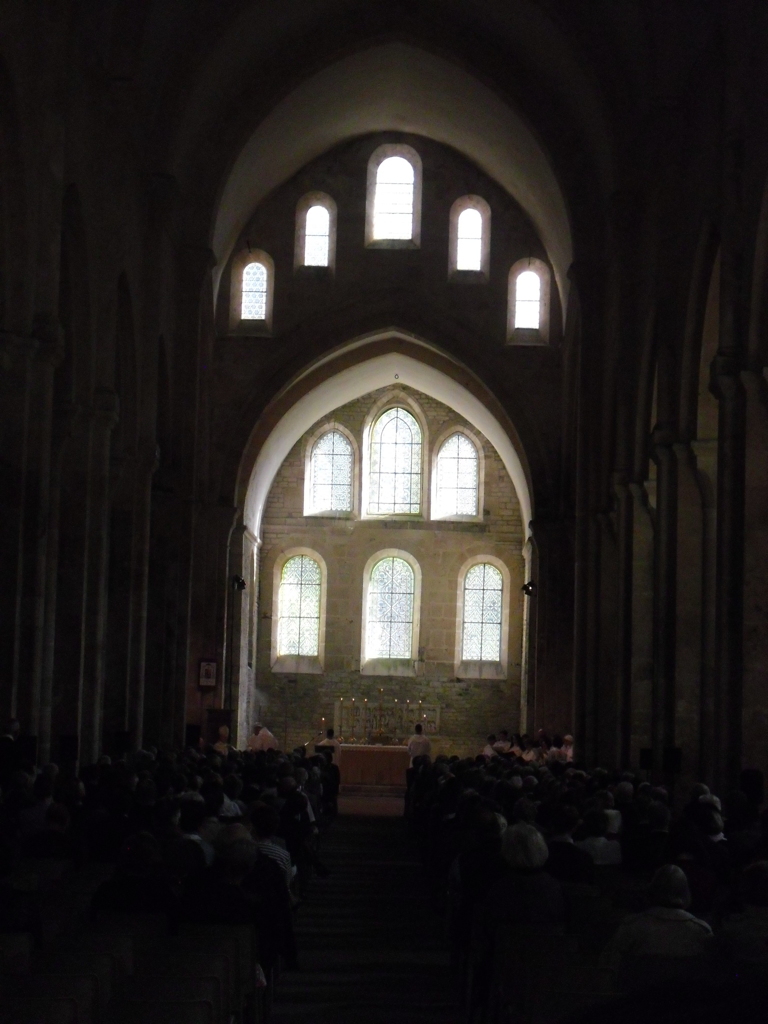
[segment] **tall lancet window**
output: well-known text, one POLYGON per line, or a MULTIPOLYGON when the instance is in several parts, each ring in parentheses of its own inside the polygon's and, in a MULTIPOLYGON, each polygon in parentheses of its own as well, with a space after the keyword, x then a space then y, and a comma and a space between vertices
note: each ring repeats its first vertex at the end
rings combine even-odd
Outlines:
POLYGON ((329 263, 330 237, 330 212, 325 206, 313 205, 307 210, 305 222, 304 251, 304 265, 328 267, 329 263))
POLYGON ((372 569, 368 593, 368 601, 365 652, 365 659, 392 658, 412 658, 415 582, 413 569, 404 559, 396 557, 385 557, 376 563, 372 569))
POLYGON ((435 492, 435 502, 432 513, 434 518, 442 518, 466 515, 475 517, 478 513, 479 462, 477 448, 466 435, 457 431, 445 441, 440 448, 436 461, 437 481, 435 492))
POLYGON ((503 598, 503 580, 501 572, 493 565, 485 562, 471 567, 466 574, 464 582, 463 621, 461 651, 461 661, 474 661, 497 662, 501 661, 501 641, 503 598))
POLYGON ((317 656, 319 652, 320 632, 320 614, 322 575, 319 563, 308 555, 297 555, 286 561, 281 574, 278 607, 278 656, 317 656))
POLYGON ((249 263, 244 267, 242 277, 242 296, 241 319, 246 320, 266 321, 267 317, 268 277, 268 268, 263 262, 254 261, 249 263))
POLYGON ((314 513, 351 511, 353 507, 354 452, 350 441, 339 430, 330 430, 322 435, 313 446, 310 461, 310 511, 314 513))
POLYGON ((371 436, 368 513, 372 515, 395 514, 418 514, 421 509, 422 432, 414 416, 401 406, 387 410, 379 416, 374 425, 371 436))

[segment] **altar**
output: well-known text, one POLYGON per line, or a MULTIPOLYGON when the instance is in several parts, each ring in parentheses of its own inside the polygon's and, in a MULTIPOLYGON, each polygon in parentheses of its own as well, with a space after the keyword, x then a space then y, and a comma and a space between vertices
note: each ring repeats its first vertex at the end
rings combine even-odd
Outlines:
POLYGON ((342 744, 341 749, 340 768, 341 782, 342 786, 356 786, 397 787, 405 789, 406 771, 410 763, 410 758, 406 747, 401 745, 365 744, 342 744))

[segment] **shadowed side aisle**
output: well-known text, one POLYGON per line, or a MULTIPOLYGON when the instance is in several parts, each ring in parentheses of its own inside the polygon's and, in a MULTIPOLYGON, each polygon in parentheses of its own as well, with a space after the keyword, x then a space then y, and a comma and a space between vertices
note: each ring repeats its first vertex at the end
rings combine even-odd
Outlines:
POLYGON ((323 858, 333 873, 328 879, 313 882, 308 900, 299 909, 296 925, 302 971, 282 974, 275 1002, 273 1020, 278 1024, 413 1024, 454 1024, 459 1015, 452 1001, 443 920, 430 905, 420 866, 415 856, 402 818, 341 817, 336 820, 323 842, 323 858))

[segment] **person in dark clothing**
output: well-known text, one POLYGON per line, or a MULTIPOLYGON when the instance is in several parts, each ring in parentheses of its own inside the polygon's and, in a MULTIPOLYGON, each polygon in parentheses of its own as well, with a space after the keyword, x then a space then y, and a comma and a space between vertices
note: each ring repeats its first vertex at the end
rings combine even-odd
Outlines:
POLYGON ((579 823, 579 814, 575 807, 569 804, 560 804, 551 811, 550 822, 551 835, 548 844, 549 855, 546 864, 547 873, 562 882, 593 884, 595 880, 595 866, 592 857, 586 852, 575 845, 572 836, 579 823))
POLYGON ((125 845, 113 877, 98 888, 92 899, 91 916, 96 921, 113 914, 161 914, 165 916, 170 930, 176 930, 179 917, 179 908, 177 896, 163 867, 159 845, 151 833, 140 833, 129 838, 125 845))

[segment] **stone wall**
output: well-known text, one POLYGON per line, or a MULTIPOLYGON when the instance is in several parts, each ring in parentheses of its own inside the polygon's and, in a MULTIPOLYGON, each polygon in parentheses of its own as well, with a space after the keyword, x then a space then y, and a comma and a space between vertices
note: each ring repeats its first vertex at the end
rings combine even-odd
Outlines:
POLYGON ((433 744, 436 749, 474 753, 490 729, 517 727, 519 717, 522 635, 523 532, 518 501, 510 479, 495 449, 451 409, 414 389, 400 388, 422 411, 427 426, 424 465, 430 467, 434 444, 449 427, 465 427, 482 443, 484 460, 483 522, 342 518, 304 516, 304 467, 309 443, 325 422, 335 421, 347 428, 361 445, 365 418, 387 393, 385 388, 337 409, 326 421, 320 421, 294 446, 274 481, 265 511, 261 557, 255 711, 270 725, 280 741, 292 746, 309 740, 334 721, 334 709, 339 700, 407 701, 441 705, 441 729, 433 744), (364 566, 371 555, 384 548, 404 549, 415 557, 423 571, 419 642, 420 656, 414 677, 397 678, 360 675, 361 629, 364 566), (326 562, 328 575, 325 661, 322 675, 284 675, 271 671, 272 613, 275 563, 283 551, 297 546, 316 550, 326 562), (486 554, 500 559, 509 569, 511 581, 507 671, 505 678, 476 680, 457 679, 455 659, 459 573, 468 557, 486 554))

